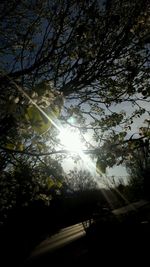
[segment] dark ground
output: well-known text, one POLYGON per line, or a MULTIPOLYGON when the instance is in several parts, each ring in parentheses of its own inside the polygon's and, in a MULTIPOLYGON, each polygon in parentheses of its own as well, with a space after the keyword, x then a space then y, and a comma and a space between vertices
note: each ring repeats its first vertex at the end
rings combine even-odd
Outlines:
POLYGON ((100 266, 102 262, 106 264, 106 267, 109 263, 113 266, 121 266, 126 263, 128 266, 131 263, 139 262, 143 266, 149 266, 145 264, 149 257, 149 245, 150 235, 149 230, 147 226, 140 228, 134 226, 132 227, 124 228, 120 229, 116 228, 112 229, 99 229, 99 233, 92 233, 92 236, 88 237, 84 237, 52 253, 48 253, 38 257, 29 263, 24 265, 25 266, 47 267, 50 266, 90 266, 100 266))
POLYGON ((71 266, 75 267, 80 266, 99 266, 103 265, 110 266, 128 266, 132 264, 134 266, 149 266, 149 254, 150 232, 150 226, 149 222, 150 216, 150 208, 148 204, 147 207, 142 207, 138 213, 131 213, 127 215, 124 218, 117 220, 110 219, 97 221, 91 225, 87 232, 86 236, 79 239, 64 247, 53 252, 46 253, 26 263, 23 267, 32 266, 40 267, 57 266, 71 266))
POLYGON ((15 251, 13 247, 13 243, 15 246, 15 239, 9 244, 7 244, 9 248, 9 254, 1 255, 1 266, 13 266, 28 267, 34 266, 38 267, 69 266, 111 266, 131 266, 129 265, 138 266, 149 266, 149 258, 150 252, 149 248, 150 240, 150 203, 137 212, 130 213, 118 219, 109 218, 105 218, 98 220, 94 223, 91 226, 87 231, 87 235, 55 251, 46 253, 37 257, 32 260, 23 262, 20 258, 19 255, 23 249, 20 245, 20 250, 15 251), (14 251, 17 258, 17 260, 13 258, 14 251), (10 253, 10 249, 12 246, 12 253, 10 253))

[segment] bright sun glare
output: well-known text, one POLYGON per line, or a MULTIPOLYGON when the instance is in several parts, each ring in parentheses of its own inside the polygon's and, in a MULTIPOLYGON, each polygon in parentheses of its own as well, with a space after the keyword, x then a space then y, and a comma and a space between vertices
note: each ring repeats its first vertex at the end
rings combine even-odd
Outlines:
POLYGON ((62 130, 61 131, 59 135, 59 138, 61 142, 61 144, 65 146, 67 150, 72 151, 74 151, 80 153, 83 149, 83 145, 81 141, 81 139, 78 132, 70 130, 70 129, 67 128, 62 130))
POLYGON ((100 182, 95 178, 97 173, 95 168, 96 164, 92 162, 91 158, 87 155, 84 152, 85 149, 86 151, 86 147, 84 143, 81 139, 80 134, 77 130, 73 130, 68 127, 69 128, 61 129, 58 137, 59 137, 61 143, 68 151, 77 153, 82 161, 82 167, 85 166, 90 173, 92 173, 93 176, 94 174, 93 179, 97 182, 95 183, 100 184, 100 182))

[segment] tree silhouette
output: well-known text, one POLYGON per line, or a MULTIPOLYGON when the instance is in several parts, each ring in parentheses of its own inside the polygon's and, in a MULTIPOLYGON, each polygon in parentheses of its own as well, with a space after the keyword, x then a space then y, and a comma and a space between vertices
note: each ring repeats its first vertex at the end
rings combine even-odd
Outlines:
POLYGON ((131 187, 132 193, 134 197, 149 197, 150 183, 149 179, 150 167, 150 149, 148 140, 144 141, 141 140, 139 144, 139 148, 138 146, 136 150, 132 151, 134 152, 130 155, 130 158, 126 163, 127 170, 129 174, 129 186, 131 187))
POLYGON ((149 2, 140 0, 119 2, 115 0, 108 1, 103 5, 96 0, 74 1, 63 0, 54 2, 47 0, 41 2, 29 1, 12 1, 9 5, 2 1, 1 6, 1 42, 0 53, 1 57, 0 74, 0 126, 1 134, 0 141, 1 167, 3 171, 15 165, 20 156, 29 157, 36 162, 41 160, 43 156, 53 155, 60 162, 64 154, 69 152, 63 148, 57 151, 59 141, 57 136, 59 125, 68 125, 78 130, 87 146, 85 153, 90 153, 97 158, 97 169, 101 172, 105 172, 107 168, 123 162, 136 147, 136 140, 149 140, 149 123, 141 132, 140 125, 138 132, 132 134, 132 127, 136 118, 140 118, 143 123, 143 117, 149 114, 147 107, 149 100, 149 34, 149 18, 148 14, 149 2), (84 134, 90 132, 94 142, 85 142, 84 134), (132 108, 131 113, 121 108, 126 106, 132 108))
POLYGON ((67 178, 66 179, 66 183, 69 189, 71 189, 73 191, 79 191, 81 192, 94 189, 93 190, 97 188, 97 186, 96 181, 95 183, 92 176, 89 171, 83 170, 79 170, 76 168, 74 168, 74 169, 70 171, 67 178))

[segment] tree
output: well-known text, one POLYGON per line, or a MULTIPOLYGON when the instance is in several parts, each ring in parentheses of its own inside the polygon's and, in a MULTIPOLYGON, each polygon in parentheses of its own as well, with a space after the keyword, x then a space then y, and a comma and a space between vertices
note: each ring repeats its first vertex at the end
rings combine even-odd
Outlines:
POLYGON ((126 163, 127 170, 129 174, 129 186, 131 187, 132 193, 134 196, 135 197, 149 197, 150 187, 150 178, 149 180, 150 172, 150 144, 148 140, 145 141, 141 140, 140 143, 141 143, 139 147, 137 147, 136 151, 135 149, 131 155, 130 153, 130 159, 127 160, 126 163))
POLYGON ((57 194, 61 195, 61 191, 63 186, 63 170, 60 164, 56 160, 45 157, 43 162, 41 159, 40 163, 36 163, 32 161, 25 159, 17 160, 17 164, 14 166, 5 170, 1 174, 0 185, 1 189, 0 196, 0 209, 1 219, 0 223, 4 223, 8 216, 11 210, 20 209, 24 207, 27 207, 31 205, 35 202, 42 201, 43 205, 50 206, 51 200, 57 196, 57 194))
MULTIPOLYGON (((60 186, 63 182, 61 163, 66 154, 70 157, 75 155, 61 144, 57 135, 66 125, 79 131, 86 148, 82 153, 76 153, 78 157, 88 153, 97 161, 96 165, 100 175, 106 171, 108 167, 125 162, 131 154, 138 149, 142 150, 141 141, 148 142, 150 137, 149 120, 144 127, 143 122, 149 114, 148 106, 149 102, 149 53, 150 49, 149 26, 149 1, 135 0, 108 0, 103 6, 99 0, 62 0, 24 1, 13 0, 0 2, 0 119, 0 165, 1 177, 0 184, 2 189, 0 197, 1 207, 0 213, 3 221, 12 207, 16 207, 16 202, 23 206, 37 198, 42 198, 45 203, 49 202, 51 198, 61 191, 60 186), (134 130, 136 119, 140 121, 138 129, 134 130), (89 133, 91 142, 87 141, 86 137, 89 133)), ((89 205, 86 206, 89 212, 89 205)), ((85 174, 85 179, 89 176, 85 174)), ((45 224, 45 220, 41 225, 45 224)))
POLYGON ((89 190, 96 189, 97 187, 97 185, 89 171, 83 170, 79 170, 75 167, 74 169, 69 172, 67 177, 66 178, 66 183, 69 189, 73 191, 79 191, 81 192, 89 190))
MULTIPOLYGON (((16 159, 21 155, 35 156, 39 159, 45 155, 57 153, 58 141, 56 136, 60 121, 62 125, 68 124, 72 127, 77 128, 83 136, 89 129, 95 145, 89 143, 87 153, 91 153, 97 157, 97 166, 103 173, 109 167, 122 163, 129 154, 131 149, 135 148, 136 140, 149 139, 149 125, 140 137, 140 131, 136 134, 131 134, 133 122, 138 117, 147 116, 150 112, 142 105, 148 103, 149 91, 149 34, 149 2, 140 0, 130 1, 119 1, 113 0, 107 1, 103 7, 97 0, 73 1, 62 0, 53 2, 48 0, 40 2, 14 1, 9 5, 2 1, 1 6, 1 44, 0 51, 1 55, 0 78, 1 89, 0 108, 0 114, 1 118, 0 125, 1 130, 0 149, 2 161, 1 166, 3 170, 9 165, 15 163, 14 154, 16 159), (130 114, 121 108, 125 105, 132 106, 130 114), (52 142, 47 142, 50 137, 52 142), (66 103, 62 102, 65 97, 66 103)), ((68 151, 60 150, 64 153, 68 151)))

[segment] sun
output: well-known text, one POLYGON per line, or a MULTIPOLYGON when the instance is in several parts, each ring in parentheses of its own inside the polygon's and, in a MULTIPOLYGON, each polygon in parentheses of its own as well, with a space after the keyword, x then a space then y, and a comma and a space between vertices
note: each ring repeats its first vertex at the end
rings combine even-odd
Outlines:
POLYGON ((62 145, 65 146, 66 149, 70 151, 79 152, 81 152, 83 148, 83 144, 82 144, 80 136, 78 132, 74 130, 68 129, 70 128, 66 128, 61 130, 58 136, 60 140, 62 145))

